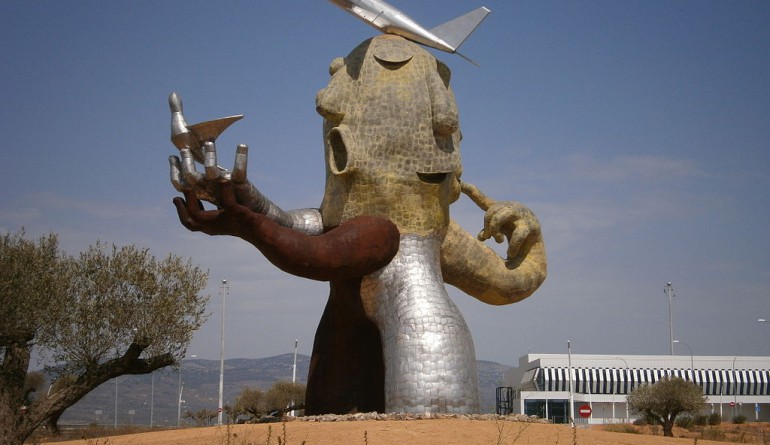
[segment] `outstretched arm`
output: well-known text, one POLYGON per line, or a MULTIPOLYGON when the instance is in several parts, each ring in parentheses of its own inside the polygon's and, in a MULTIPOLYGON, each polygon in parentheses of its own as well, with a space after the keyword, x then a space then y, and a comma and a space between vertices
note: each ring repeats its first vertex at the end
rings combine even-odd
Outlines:
POLYGON ((295 275, 317 280, 346 279, 364 276, 388 264, 398 250, 400 235, 395 225, 385 218, 373 217, 361 217, 355 218, 321 235, 311 236, 279 225, 265 215, 255 212, 237 202, 233 182, 223 180, 217 189, 220 208, 213 210, 205 210, 193 191, 184 191, 185 199, 176 196, 173 201, 182 224, 191 231, 198 231, 211 235, 230 235, 240 237, 258 248, 268 260, 282 270, 295 275))

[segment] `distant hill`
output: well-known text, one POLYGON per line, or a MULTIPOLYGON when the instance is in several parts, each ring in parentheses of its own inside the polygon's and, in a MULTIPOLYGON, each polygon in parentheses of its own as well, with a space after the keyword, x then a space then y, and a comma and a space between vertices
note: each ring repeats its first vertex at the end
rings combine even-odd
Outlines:
MULTIPOLYGON (((180 374, 175 367, 154 372, 154 375, 124 376, 106 383, 93 391, 65 412, 60 419, 60 424, 89 424, 94 423, 110 425, 115 423, 117 385, 117 424, 149 425, 152 413, 152 425, 171 426, 176 424, 178 415, 180 374)), ((223 399, 225 405, 231 404, 243 389, 256 387, 265 390, 278 380, 292 381, 293 353, 258 359, 225 359, 223 399)), ((203 409, 216 409, 218 405, 220 365, 218 360, 186 359, 181 367, 182 397, 182 417, 186 411, 194 412, 203 409)), ((501 384, 504 374, 512 367, 493 362, 478 361, 480 387, 483 413, 495 412, 495 388, 501 384)), ((306 383, 310 356, 297 354, 297 383, 306 383)))

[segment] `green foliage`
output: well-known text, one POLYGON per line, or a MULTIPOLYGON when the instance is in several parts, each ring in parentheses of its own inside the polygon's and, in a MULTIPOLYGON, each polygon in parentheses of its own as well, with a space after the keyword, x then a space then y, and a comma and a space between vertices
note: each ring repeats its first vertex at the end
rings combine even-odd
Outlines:
POLYGON ((631 425, 627 424, 610 424, 605 427, 605 431, 612 432, 620 433, 635 434, 640 434, 639 430, 638 430, 631 425))
POLYGON ((205 309, 208 298, 199 294, 207 283, 207 273, 171 254, 162 260, 155 259, 148 250, 129 246, 119 248, 98 242, 74 258, 60 251, 57 236, 52 234, 34 241, 26 239, 23 230, 17 233, 0 235, 0 371, 0 436, 5 444, 21 444, 39 424, 48 421, 55 432, 55 422, 63 411, 101 384, 122 374, 144 374, 174 363, 181 357, 194 332, 206 320, 205 309), (28 372, 32 354, 48 367, 55 379, 47 393, 39 395, 40 378, 28 372))
POLYGON ((286 381, 276 381, 266 393, 256 388, 245 388, 237 397, 232 410, 235 416, 242 415, 246 415, 250 416, 254 419, 258 419, 266 415, 273 413, 273 415, 281 416, 294 407, 301 410, 305 399, 305 385, 301 384, 296 384, 286 381))
POLYGON ((708 423, 708 416, 701 414, 697 414, 699 415, 695 415, 693 419, 693 423, 698 426, 706 426, 708 423))
POLYGON ((747 417, 744 415, 737 415, 732 418, 732 422, 735 424, 743 424, 747 421, 747 417))
POLYGON ((290 406, 304 405, 306 385, 302 384, 297 384, 286 381, 276 381, 265 395, 265 406, 269 412, 276 411, 280 413, 286 412, 290 406))
POLYGON ((727 438, 725 432, 718 428, 705 428, 701 434, 702 438, 706 440, 723 441, 727 438))
POLYGON ((716 425, 720 425, 722 421, 721 415, 719 413, 715 412, 708 415, 707 420, 708 425, 714 426, 716 425))
POLYGON ((691 382, 675 377, 660 380, 652 385, 645 385, 637 388, 629 394, 628 399, 629 408, 634 412, 653 419, 663 427, 664 436, 673 436, 672 430, 676 417, 681 414, 690 413, 696 413, 705 407, 706 398, 699 387, 691 382))
POLYGON ((233 412, 237 418, 237 416, 243 414, 249 415, 256 419, 257 419, 266 413, 266 409, 264 393, 259 389, 244 388, 236 399, 233 408, 233 412))
POLYGON ((210 421, 218 416, 218 411, 211 409, 202 409, 195 412, 186 412, 185 417, 193 420, 197 426, 204 426, 208 425, 210 421))
POLYGON ((676 427, 684 428, 686 429, 691 427, 694 423, 694 419, 692 416, 688 415, 678 416, 675 422, 676 427))

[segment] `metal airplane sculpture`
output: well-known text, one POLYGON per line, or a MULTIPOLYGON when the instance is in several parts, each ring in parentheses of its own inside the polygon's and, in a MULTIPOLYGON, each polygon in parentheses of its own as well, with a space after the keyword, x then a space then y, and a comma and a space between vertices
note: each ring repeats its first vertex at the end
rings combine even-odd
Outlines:
POLYGON ((329 0, 334 4, 354 15, 366 23, 385 33, 398 35, 426 46, 450 53, 456 54, 477 65, 475 62, 457 52, 459 47, 487 16, 490 10, 483 6, 429 30, 426 29, 404 13, 382 0, 329 0))

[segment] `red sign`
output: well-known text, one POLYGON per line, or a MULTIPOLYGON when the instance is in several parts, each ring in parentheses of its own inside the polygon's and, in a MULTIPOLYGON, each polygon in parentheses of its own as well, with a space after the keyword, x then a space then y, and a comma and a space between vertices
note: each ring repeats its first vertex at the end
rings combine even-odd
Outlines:
POLYGON ((586 404, 580 406, 578 411, 580 416, 580 417, 585 418, 590 417, 592 413, 592 410, 590 406, 586 404))
POLYGON ((735 406, 735 402, 733 401, 731 401, 730 404, 731 407, 734 407, 735 406))

